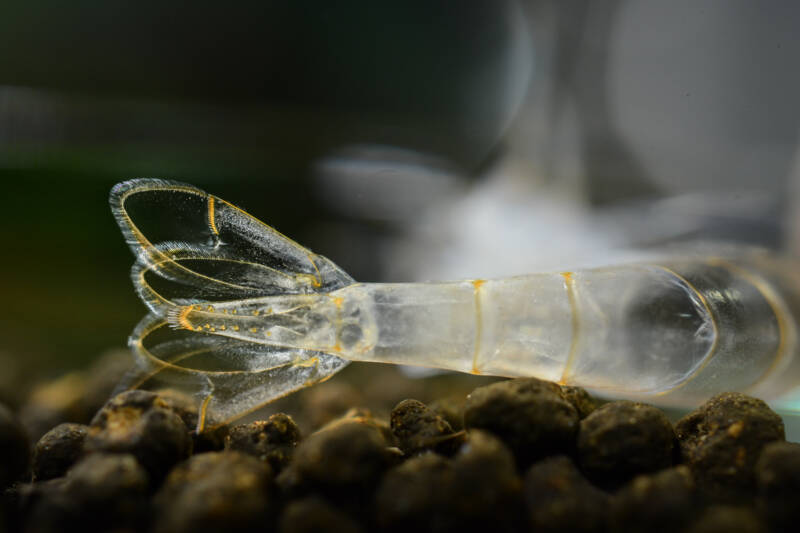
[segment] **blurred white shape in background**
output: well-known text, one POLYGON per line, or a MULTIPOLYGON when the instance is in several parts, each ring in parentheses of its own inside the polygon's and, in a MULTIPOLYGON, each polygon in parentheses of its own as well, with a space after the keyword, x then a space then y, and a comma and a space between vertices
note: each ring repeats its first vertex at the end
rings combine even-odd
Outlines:
MULTIPOLYGON (((372 217, 381 208, 403 226, 403 236, 385 248, 382 279, 415 280, 497 276, 598 264, 619 260, 624 250, 689 239, 723 239, 777 247, 785 241, 786 219, 792 216, 790 176, 800 123, 800 69, 794 68, 800 53, 800 41, 792 37, 800 16, 798 3, 680 1, 663 3, 634 0, 603 2, 526 2, 521 4, 527 14, 537 65, 525 99, 502 141, 496 161, 474 176, 471 187, 434 187, 430 178, 447 165, 426 155, 406 153, 401 164, 391 158, 372 157, 368 165, 379 182, 386 185, 387 168, 402 167, 403 185, 393 183, 384 201, 371 200, 372 217), (409 177, 414 156, 428 178, 409 177), (426 198, 415 206, 406 200, 410 197, 426 198)), ((336 183, 354 186, 340 171, 336 183)), ((342 194, 358 195, 357 186, 342 194)))
POLYGON ((410 215, 428 211, 447 198, 458 196, 465 190, 465 184, 442 159, 395 147, 387 146, 363 145, 346 147, 335 154, 319 162, 316 169, 316 188, 330 208, 341 215, 350 216, 354 214, 363 219, 390 222, 405 223, 410 215))
POLYGON ((359 153, 348 149, 322 162, 318 173, 326 191, 350 216, 393 221, 395 231, 381 248, 381 280, 410 281, 489 277, 608 264, 632 257, 634 249, 697 239, 732 240, 800 251, 800 155, 795 154, 800 126, 800 69, 796 69, 800 43, 794 36, 800 20, 800 4, 784 1, 764 3, 736 0, 729 2, 682 0, 666 3, 641 0, 577 1, 530 1, 521 3, 530 27, 532 54, 516 53, 519 71, 529 71, 534 54, 538 61, 526 97, 504 137, 498 140, 498 158, 476 174, 462 179, 443 162, 427 154, 373 149, 359 153))
POLYGON ((766 215, 774 209, 774 199, 768 191, 748 194, 725 191, 714 193, 697 192, 592 208, 560 189, 534 179, 509 158, 503 158, 471 187, 440 159, 406 150, 376 146, 350 147, 320 162, 317 168, 318 190, 329 202, 331 208, 345 215, 391 224, 397 231, 380 250, 382 254, 380 279, 392 281, 418 281, 501 277, 536 272, 597 266, 635 258, 636 250, 684 240, 717 238, 758 243, 759 229, 777 224, 766 215))

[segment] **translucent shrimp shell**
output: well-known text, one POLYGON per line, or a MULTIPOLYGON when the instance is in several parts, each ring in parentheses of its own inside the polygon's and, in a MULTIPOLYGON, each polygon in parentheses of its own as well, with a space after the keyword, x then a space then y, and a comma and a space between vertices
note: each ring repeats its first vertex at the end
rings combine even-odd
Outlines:
POLYGON ((201 414, 197 429, 234 419, 278 397, 328 378, 354 360, 416 365, 503 376, 532 376, 586 387, 613 397, 645 398, 650 402, 688 406, 724 390, 747 391, 776 402, 793 396, 800 374, 797 352, 797 323, 800 281, 795 263, 748 249, 726 249, 725 254, 672 253, 642 263, 571 272, 537 274, 497 280, 392 284, 357 283, 329 260, 302 247, 224 200, 182 183, 159 180, 133 180, 116 185, 111 194, 112 211, 137 259, 132 271, 134 286, 150 312, 134 331, 130 343, 138 364, 125 385, 151 389, 179 389, 194 397, 201 414))

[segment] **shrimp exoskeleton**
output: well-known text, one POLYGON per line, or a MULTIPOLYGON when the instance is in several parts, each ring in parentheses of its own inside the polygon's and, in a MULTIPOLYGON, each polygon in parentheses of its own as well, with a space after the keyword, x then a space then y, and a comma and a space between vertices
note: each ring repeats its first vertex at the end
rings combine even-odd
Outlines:
POLYGON ((201 412, 199 431, 207 419, 219 423, 232 420, 274 399, 328 378, 354 360, 427 366, 497 376, 532 376, 585 387, 617 397, 644 398, 663 404, 689 405, 722 390, 743 390, 774 399, 797 386, 797 293, 800 282, 797 271, 767 254, 751 252, 721 256, 673 255, 664 260, 571 272, 536 274, 503 279, 429 283, 358 283, 329 260, 302 247, 226 201, 184 183, 140 178, 116 185, 111 192, 112 211, 137 259, 131 274, 137 291, 150 312, 134 331, 130 342, 138 363, 132 386, 150 389, 175 388, 191 393, 201 412))

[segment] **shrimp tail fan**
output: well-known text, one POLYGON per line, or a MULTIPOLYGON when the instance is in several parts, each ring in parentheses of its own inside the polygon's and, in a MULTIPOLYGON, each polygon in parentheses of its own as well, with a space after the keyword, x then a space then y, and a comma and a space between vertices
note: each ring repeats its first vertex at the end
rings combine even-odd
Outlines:
POLYGON ((187 184, 159 179, 136 179, 116 184, 110 194, 111 210, 136 258, 131 274, 135 290, 150 312, 134 331, 129 342, 137 365, 120 387, 176 391, 192 397, 198 412, 198 431, 239 417, 279 397, 329 377, 346 366, 348 361, 327 353, 254 343, 211 334, 205 331, 188 331, 175 328, 174 318, 176 311, 189 305, 212 306, 216 303, 290 294, 327 293, 353 283, 353 279, 328 259, 310 251, 226 201, 187 184))

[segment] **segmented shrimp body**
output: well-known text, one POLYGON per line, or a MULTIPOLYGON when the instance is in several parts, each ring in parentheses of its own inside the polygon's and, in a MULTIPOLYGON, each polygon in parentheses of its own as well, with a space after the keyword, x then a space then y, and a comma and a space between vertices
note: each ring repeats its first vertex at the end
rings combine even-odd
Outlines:
POLYGON ((133 180, 116 185, 111 194, 112 210, 137 258, 132 272, 135 287, 150 311, 130 339, 138 364, 131 386, 150 388, 177 387, 193 394, 209 421, 224 422, 246 413, 271 400, 330 377, 352 360, 426 366, 494 376, 531 376, 589 388, 615 397, 644 398, 664 404, 690 405, 722 390, 744 390, 769 398, 784 397, 796 387, 798 374, 796 304, 800 280, 791 265, 767 254, 740 250, 722 255, 673 254, 641 263, 581 271, 539 274, 502 279, 431 283, 357 283, 329 260, 306 249, 223 200, 185 184, 159 180, 133 180))

